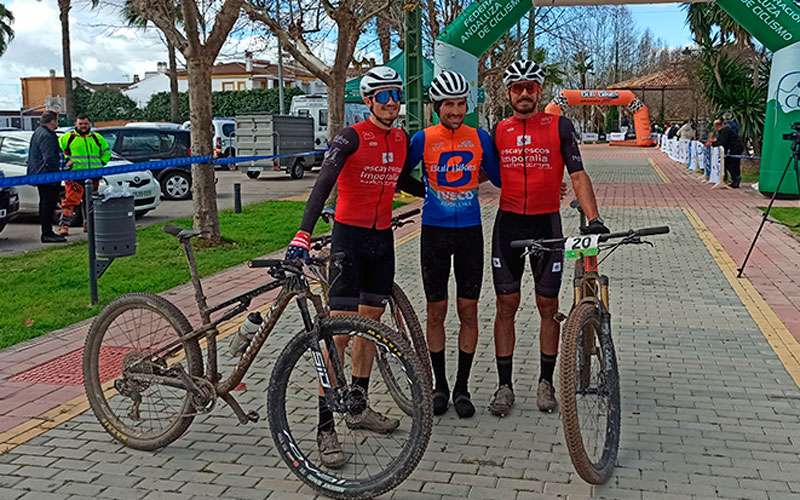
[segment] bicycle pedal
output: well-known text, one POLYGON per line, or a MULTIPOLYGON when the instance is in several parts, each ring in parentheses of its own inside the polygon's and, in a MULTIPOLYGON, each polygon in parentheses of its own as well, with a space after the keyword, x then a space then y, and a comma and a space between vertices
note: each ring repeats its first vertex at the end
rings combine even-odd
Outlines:
POLYGON ((260 420, 260 416, 259 415, 255 410, 252 410, 246 414, 247 418, 251 423, 256 423, 260 420))

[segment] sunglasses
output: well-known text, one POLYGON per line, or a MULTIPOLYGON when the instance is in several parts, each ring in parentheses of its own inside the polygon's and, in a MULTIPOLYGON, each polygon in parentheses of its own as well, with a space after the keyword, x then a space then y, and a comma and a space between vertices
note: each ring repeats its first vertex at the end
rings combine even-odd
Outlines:
POLYGON ((516 82, 510 86, 510 91, 515 94, 521 94, 525 90, 530 96, 540 90, 541 86, 536 82, 516 82))
POLYGON ((390 99, 399 104, 402 98, 402 91, 398 89, 387 89, 376 92, 372 95, 372 99, 379 103, 379 104, 384 105, 388 103, 390 99))

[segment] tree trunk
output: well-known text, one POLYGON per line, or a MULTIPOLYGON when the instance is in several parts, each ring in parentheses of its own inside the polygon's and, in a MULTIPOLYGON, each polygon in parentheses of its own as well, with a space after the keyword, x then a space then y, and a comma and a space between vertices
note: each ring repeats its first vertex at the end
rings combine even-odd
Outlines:
POLYGON ((391 38, 390 25, 389 21, 384 18, 379 16, 377 19, 377 28, 383 64, 385 64, 390 60, 391 38))
POLYGON ((182 121, 181 119, 179 105, 179 97, 177 73, 176 51, 174 46, 168 39, 167 43, 168 55, 168 72, 170 83, 170 116, 172 122, 178 123, 182 121))
POLYGON ((62 37, 62 59, 64 74, 66 115, 70 124, 74 123, 75 113, 74 108, 71 63, 70 34, 69 22, 70 0, 59 0, 58 5, 59 5, 62 37))
MULTIPOLYGON (((191 143, 193 155, 202 156, 210 155, 212 142, 211 132, 212 122, 211 61, 201 57, 188 58, 187 63, 189 87, 189 102, 191 126, 191 143)), ((217 206, 215 183, 215 173, 212 165, 206 164, 196 164, 192 166, 193 219, 193 225, 196 230, 202 231, 203 237, 211 244, 217 244, 221 242, 220 227, 217 206)))

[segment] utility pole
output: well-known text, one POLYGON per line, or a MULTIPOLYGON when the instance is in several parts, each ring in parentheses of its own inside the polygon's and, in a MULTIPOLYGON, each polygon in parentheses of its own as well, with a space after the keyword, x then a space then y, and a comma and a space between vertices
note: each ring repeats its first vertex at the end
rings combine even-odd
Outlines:
MULTIPOLYGON (((279 114, 283 115, 285 111, 284 106, 284 87, 283 66, 282 49, 280 41, 279 39, 277 45, 278 69, 278 86, 279 114)), ((280 22, 280 0, 276 0, 276 19, 280 22)))

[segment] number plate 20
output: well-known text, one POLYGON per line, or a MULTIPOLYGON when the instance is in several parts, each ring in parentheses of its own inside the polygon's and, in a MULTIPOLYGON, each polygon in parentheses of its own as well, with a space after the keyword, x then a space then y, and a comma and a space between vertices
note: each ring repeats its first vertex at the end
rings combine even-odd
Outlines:
POLYGON ((564 246, 565 254, 565 258, 573 260, 588 256, 596 256, 599 252, 599 235, 584 235, 586 236, 571 237, 567 238, 564 246))

